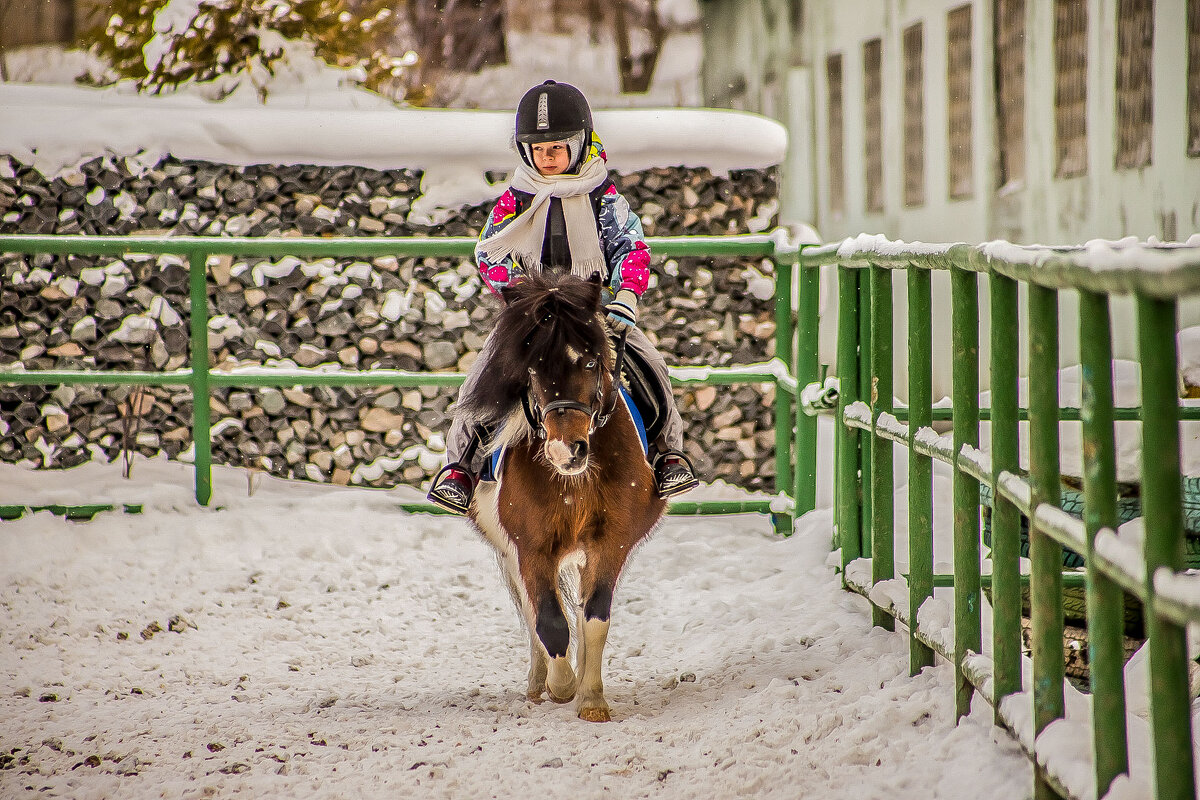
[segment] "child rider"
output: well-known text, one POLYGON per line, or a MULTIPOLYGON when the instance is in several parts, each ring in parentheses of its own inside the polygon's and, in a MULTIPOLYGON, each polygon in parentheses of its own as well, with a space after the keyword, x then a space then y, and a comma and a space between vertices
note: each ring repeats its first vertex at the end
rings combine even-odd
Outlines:
MULTIPOLYGON (((515 125, 516 145, 521 159, 510 185, 493 207, 474 253, 485 283, 496 292, 531 270, 568 271, 585 279, 598 271, 605 277, 606 321, 614 333, 627 332, 626 350, 643 362, 660 385, 659 396, 666 398, 665 422, 648 455, 653 467, 658 493, 663 498, 682 493, 698 485, 691 463, 682 451, 683 424, 672 397, 666 362, 643 332, 636 327, 638 299, 648 286, 650 253, 644 239, 641 221, 609 178, 603 146, 593 130, 590 108, 583 94, 574 86, 549 80, 529 90, 518 104, 515 125)), ((483 459, 476 437, 480 436, 476 422, 455 415, 446 442, 449 463, 436 477, 428 494, 429 500, 455 513, 467 512, 483 459)), ((490 337, 466 378, 463 391, 472 386, 492 350, 490 337)))

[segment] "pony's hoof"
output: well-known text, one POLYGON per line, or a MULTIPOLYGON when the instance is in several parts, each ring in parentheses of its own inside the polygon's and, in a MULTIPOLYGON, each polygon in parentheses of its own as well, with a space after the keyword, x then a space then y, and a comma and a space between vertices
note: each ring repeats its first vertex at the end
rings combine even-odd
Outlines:
POLYGON ((536 693, 531 691, 527 693, 527 699, 531 702, 536 704, 540 704, 545 701, 540 691, 536 693))
POLYGON ((569 695, 561 697, 557 695, 554 691, 548 688, 547 693, 548 697, 554 702, 561 705, 571 702, 574 698, 575 694, 573 689, 571 690, 569 695))
POLYGON ((579 712, 579 718, 585 721, 600 723, 612 721, 609 709, 605 708, 590 707, 588 708, 581 708, 579 712))

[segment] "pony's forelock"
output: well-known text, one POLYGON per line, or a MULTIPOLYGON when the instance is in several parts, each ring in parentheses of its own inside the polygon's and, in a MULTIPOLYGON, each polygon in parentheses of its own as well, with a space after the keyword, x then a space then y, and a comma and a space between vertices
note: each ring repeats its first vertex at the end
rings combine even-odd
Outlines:
POLYGON ((542 380, 552 383, 563 377, 571 366, 567 353, 571 350, 598 356, 609 369, 612 365, 612 353, 605 326, 600 315, 600 283, 595 279, 586 281, 570 275, 550 276, 533 274, 503 291, 506 306, 501 311, 493 335, 492 356, 479 375, 471 392, 460 398, 459 407, 463 413, 485 424, 506 420, 520 401, 529 383, 530 369, 536 371, 542 380))

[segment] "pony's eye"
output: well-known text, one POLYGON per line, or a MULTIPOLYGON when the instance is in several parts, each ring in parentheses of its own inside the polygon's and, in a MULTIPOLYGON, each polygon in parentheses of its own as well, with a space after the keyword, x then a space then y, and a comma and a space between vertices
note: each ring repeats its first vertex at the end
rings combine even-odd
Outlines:
POLYGON ((586 364, 585 369, 591 369, 595 368, 597 363, 595 360, 591 360, 586 364))

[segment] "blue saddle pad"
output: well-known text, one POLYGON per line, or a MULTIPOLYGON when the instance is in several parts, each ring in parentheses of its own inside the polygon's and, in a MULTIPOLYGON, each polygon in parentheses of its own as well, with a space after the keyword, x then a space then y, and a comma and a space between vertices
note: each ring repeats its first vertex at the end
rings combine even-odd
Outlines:
MULTIPOLYGON (((647 454, 648 444, 646 430, 642 416, 636 405, 625 388, 621 387, 621 395, 626 407, 630 413, 638 433, 643 455, 647 454)), ((484 465, 479 480, 494 481, 499 472, 500 464, 504 455, 504 448, 493 453, 484 465)))

